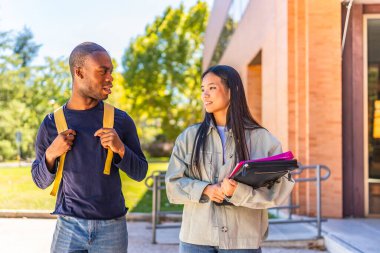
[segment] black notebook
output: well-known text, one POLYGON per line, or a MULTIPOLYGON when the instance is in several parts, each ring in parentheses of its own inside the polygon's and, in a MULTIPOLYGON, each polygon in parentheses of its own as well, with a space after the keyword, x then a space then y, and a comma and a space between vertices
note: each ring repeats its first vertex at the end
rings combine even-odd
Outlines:
MULTIPOLYGON (((260 159, 255 160, 243 161, 238 164, 230 175, 229 178, 233 179, 238 182, 251 186, 255 189, 262 187, 266 187, 271 188, 282 176, 287 176, 290 181, 291 177, 290 172, 298 167, 297 159, 293 159, 293 154, 289 151, 284 153, 271 157, 260 159)), ((215 203, 218 205, 233 205, 229 202, 224 199, 223 203, 215 203)))
POLYGON ((298 167, 296 158, 292 160, 287 160, 256 162, 250 162, 244 163, 240 170, 234 175, 231 178, 238 182, 251 186, 255 189, 262 187, 270 187, 281 177, 286 175, 290 176, 290 172, 298 167))

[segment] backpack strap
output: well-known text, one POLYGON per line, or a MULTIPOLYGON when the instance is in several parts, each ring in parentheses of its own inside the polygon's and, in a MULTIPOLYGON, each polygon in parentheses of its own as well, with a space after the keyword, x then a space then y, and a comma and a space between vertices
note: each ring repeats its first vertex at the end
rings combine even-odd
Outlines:
MULTIPOLYGON (((68 129, 66 121, 63 110, 63 106, 54 111, 54 118, 58 134, 62 133, 68 129)), ((114 124, 114 107, 108 103, 104 103, 103 128, 113 128, 114 124)), ((58 168, 52 191, 51 191, 50 195, 55 196, 58 190, 62 177, 63 170, 66 153, 63 153, 60 157, 58 168)), ((113 151, 108 147, 106 160, 103 173, 106 175, 110 175, 110 170, 113 157, 113 151)))
MULTIPOLYGON (((113 128, 114 124, 114 107, 111 105, 107 103, 104 103, 104 107, 103 126, 105 128, 113 128)), ((109 148, 108 147, 106 160, 103 173, 106 175, 110 175, 110 170, 113 157, 113 153, 111 149, 109 148)))
MULTIPOLYGON (((58 134, 62 133, 68 129, 66 121, 64 116, 63 107, 60 107, 54 111, 54 118, 58 134)), ((66 155, 66 152, 60 156, 59 164, 54 182, 53 188, 50 194, 52 196, 56 196, 62 177, 63 168, 66 155)))

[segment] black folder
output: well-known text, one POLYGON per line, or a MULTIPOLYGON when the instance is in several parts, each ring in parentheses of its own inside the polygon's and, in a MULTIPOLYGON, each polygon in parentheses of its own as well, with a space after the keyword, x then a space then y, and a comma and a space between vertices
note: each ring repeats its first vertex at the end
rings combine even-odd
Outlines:
MULTIPOLYGON (((255 189, 262 187, 266 187, 270 189, 282 176, 287 176, 288 180, 291 180, 291 176, 290 172, 295 169, 299 167, 296 159, 292 159, 290 160, 282 160, 260 161, 245 161, 241 163, 238 170, 234 172, 231 178, 238 182, 251 186, 255 189)), ((221 203, 215 203, 218 205, 234 205, 226 200, 221 203)))
POLYGON ((262 187, 266 187, 270 188, 277 181, 283 176, 288 175, 290 178, 290 171, 298 168, 297 159, 291 160, 266 161, 262 162, 249 162, 244 163, 240 169, 232 178, 236 181, 251 186, 255 189, 262 187))

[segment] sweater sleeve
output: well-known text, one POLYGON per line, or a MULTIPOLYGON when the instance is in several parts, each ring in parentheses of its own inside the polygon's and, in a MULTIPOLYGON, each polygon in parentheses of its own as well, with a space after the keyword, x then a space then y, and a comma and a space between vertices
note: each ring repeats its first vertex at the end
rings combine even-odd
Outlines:
POLYGON ((47 188, 53 182, 55 178, 55 172, 57 168, 57 161, 54 165, 53 169, 54 173, 50 172, 47 167, 45 153, 47 149, 50 145, 49 137, 47 132, 46 121, 50 119, 46 116, 38 131, 36 140, 35 147, 36 158, 32 164, 31 172, 34 183, 40 188, 43 189, 47 188))
POLYGON ((120 136, 125 148, 125 153, 122 159, 118 154, 115 154, 114 159, 114 164, 123 171, 131 178, 137 181, 142 181, 145 177, 147 173, 148 168, 148 164, 144 155, 141 148, 137 132, 136 127, 131 117, 130 118, 127 114, 125 119, 124 117, 123 123, 126 130, 124 135, 120 136))

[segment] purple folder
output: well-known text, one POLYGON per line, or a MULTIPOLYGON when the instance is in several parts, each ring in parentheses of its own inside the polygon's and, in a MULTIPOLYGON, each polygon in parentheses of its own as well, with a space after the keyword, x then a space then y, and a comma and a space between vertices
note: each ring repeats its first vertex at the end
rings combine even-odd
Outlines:
POLYGON ((229 178, 232 178, 239 170, 243 165, 244 164, 248 162, 258 162, 277 161, 283 161, 292 160, 294 157, 291 151, 289 151, 276 155, 268 157, 262 158, 246 161, 242 161, 237 164, 232 172, 230 173, 229 178))

